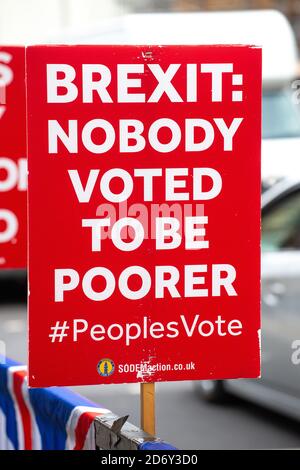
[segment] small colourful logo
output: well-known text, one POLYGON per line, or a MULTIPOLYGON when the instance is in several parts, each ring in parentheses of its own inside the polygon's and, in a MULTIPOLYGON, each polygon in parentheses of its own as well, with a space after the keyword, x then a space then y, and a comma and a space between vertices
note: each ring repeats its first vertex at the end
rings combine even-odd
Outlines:
POLYGON ((112 360, 108 358, 105 358, 100 360, 97 366, 97 370, 100 375, 106 377, 112 375, 115 369, 115 365, 113 361, 112 360))

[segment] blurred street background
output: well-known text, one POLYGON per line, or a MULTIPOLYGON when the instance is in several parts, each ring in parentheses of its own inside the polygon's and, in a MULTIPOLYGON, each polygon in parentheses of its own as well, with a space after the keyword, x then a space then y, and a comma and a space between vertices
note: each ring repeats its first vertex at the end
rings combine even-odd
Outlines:
MULTIPOLYGON (((157 435, 181 449, 223 449, 300 448, 300 365, 291 359, 296 339, 300 340, 300 121, 298 94, 299 82, 298 48, 300 43, 300 0, 65 0, 0 0, 0 44, 46 42, 60 40, 85 42, 85 38, 100 37, 106 42, 113 42, 113 30, 118 26, 117 42, 126 42, 126 33, 124 25, 109 22, 134 14, 170 13, 165 22, 166 28, 172 28, 172 15, 188 12, 194 14, 205 13, 259 10, 249 30, 255 44, 258 37, 266 44, 263 107, 263 134, 262 189, 264 194, 263 213, 263 264, 262 301, 263 375, 258 389, 249 384, 229 390, 235 395, 222 403, 217 403, 217 384, 199 384, 197 391, 191 382, 157 384, 157 435), (274 9, 284 14, 291 26, 288 31, 285 18, 281 20, 272 16, 260 16, 260 10, 274 9), (109 30, 109 41, 104 39, 109 30)), ((26 363, 26 276, 0 270, 0 340, 7 356, 26 363)), ((139 384, 75 387, 76 391, 120 415, 129 414, 131 423, 139 425, 139 384)), ((170 37, 177 36, 177 43, 188 41, 183 32, 170 31, 170 37)), ((234 35, 233 19, 228 17, 230 34, 234 35)), ((157 42, 158 31, 153 28, 153 42, 157 42)), ((188 31, 190 26, 182 24, 183 31, 188 31)), ((228 41, 224 27, 224 42, 228 41)), ((243 18, 244 24, 248 24, 248 17, 243 18)))
POLYGON ((132 13, 173 12, 198 12, 223 11, 258 9, 277 9, 286 15, 292 25, 299 43, 300 37, 300 0, 83 0, 0 0, 1 13, 0 18, 0 43, 36 42, 42 42, 48 37, 67 28, 81 28, 85 26, 92 28, 102 20, 132 13))

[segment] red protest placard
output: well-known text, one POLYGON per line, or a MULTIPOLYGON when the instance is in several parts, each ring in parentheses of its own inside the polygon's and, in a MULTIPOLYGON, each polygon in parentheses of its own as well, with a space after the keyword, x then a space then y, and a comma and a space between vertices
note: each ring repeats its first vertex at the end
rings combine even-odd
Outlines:
POLYGON ((29 283, 29 386, 65 385, 151 381, 213 379, 260 376, 259 336, 260 332, 260 146, 261 112, 261 50, 255 47, 191 46, 35 46, 27 49, 28 143, 29 173, 29 283))
POLYGON ((27 180, 26 139, 25 89, 25 47, 18 47, 0 46, 0 268, 26 268, 26 258, 27 204, 26 200, 27 180))

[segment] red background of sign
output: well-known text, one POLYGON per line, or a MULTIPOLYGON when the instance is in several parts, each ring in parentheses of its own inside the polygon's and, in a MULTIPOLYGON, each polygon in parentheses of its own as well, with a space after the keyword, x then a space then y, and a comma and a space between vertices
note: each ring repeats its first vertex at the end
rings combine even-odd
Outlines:
MULTIPOLYGON (((31 387, 41 386, 131 382, 141 381, 135 372, 122 374, 117 371, 119 364, 139 363, 151 359, 152 363, 170 364, 195 362, 196 370, 156 372, 143 381, 214 379, 245 377, 257 377, 260 372, 259 343, 258 331, 260 327, 260 161, 261 103, 261 49, 248 47, 196 46, 168 46, 164 47, 136 46, 102 46, 50 47, 36 46, 27 49, 29 148, 29 261, 30 265, 29 332, 29 378, 31 387), (187 167, 213 167, 221 173, 223 180, 223 190, 217 198, 205 203, 205 213, 209 218, 206 237, 210 242, 210 250, 185 251, 183 245, 175 250, 155 251, 154 240, 145 241, 139 249, 133 252, 121 252, 114 247, 110 240, 103 242, 103 252, 92 253, 90 247, 90 230, 81 228, 81 218, 95 218, 97 208, 102 201, 99 192, 95 191, 89 204, 79 204, 67 175, 67 169, 78 169, 86 178, 90 168, 100 168, 102 172, 113 167, 123 168, 131 172, 134 168, 187 167), (231 103, 231 76, 225 77, 224 103, 210 103, 211 76, 203 73, 199 87, 199 103, 171 103, 165 95, 159 103, 113 104, 82 104, 79 99, 73 104, 46 104, 46 63, 68 63, 80 71, 82 63, 103 63, 111 68, 113 78, 109 90, 116 99, 116 63, 146 63, 148 59, 166 69, 170 63, 206 63, 233 62, 235 73, 244 73, 244 102, 231 103), (105 155, 91 155, 80 143, 78 155, 71 155, 60 145, 59 155, 47 155, 47 119, 56 119, 63 125, 70 119, 79 119, 79 126, 94 118, 103 118, 115 124, 118 118, 130 118, 143 120, 146 130, 155 119, 168 117, 182 123, 184 118, 205 118, 222 117, 227 121, 240 116, 246 118, 235 136, 233 152, 222 152, 220 133, 216 135, 216 141, 209 150, 199 153, 185 153, 183 142, 177 150, 167 154, 156 153, 148 147, 144 152, 118 155, 117 144, 105 155), (203 298, 154 299, 152 287, 149 295, 138 301, 127 300, 116 291, 111 298, 101 303, 84 298, 81 288, 66 294, 65 302, 54 303, 54 268, 74 268, 82 275, 89 269, 96 266, 104 266, 112 270, 116 276, 127 266, 142 265, 152 273, 155 265, 175 265, 196 264, 227 263, 234 265, 237 271, 236 289, 239 295, 203 298), (49 339, 50 327, 58 320, 81 318, 107 326, 113 323, 135 322, 147 314, 154 321, 168 322, 176 319, 183 312, 189 320, 198 312, 203 320, 216 318, 219 313, 227 320, 238 318, 243 322, 243 334, 239 336, 214 336, 207 338, 196 335, 189 339, 184 336, 171 340, 137 340, 129 348, 117 341, 92 342, 88 336, 74 344, 70 338, 52 344, 49 339), (115 362, 116 370, 110 377, 101 377, 97 371, 97 364, 103 358, 109 358, 115 362), (142 52, 151 51, 153 55, 145 57, 142 52)), ((141 185, 137 185, 127 205, 142 201, 141 185)), ((158 183, 155 188, 155 204, 164 202, 163 185, 158 183)), ((184 74, 178 74, 173 82, 184 97, 184 74)), ((155 77, 147 74, 145 89, 152 92, 156 83, 155 77)), ((81 84, 79 75, 74 82, 81 84)))
MULTIPOLYGON (((25 97, 25 47, 17 46, 0 46, 0 52, 6 52, 12 55, 12 60, 7 64, 12 70, 14 75, 14 79, 6 89, 6 97, 7 107, 3 116, 0 120, 0 157, 7 157, 17 162, 19 158, 26 158, 26 111, 25 106, 26 102, 25 97)), ((27 264, 27 250, 26 246, 27 240, 27 196, 26 191, 18 191, 16 187, 9 191, 0 192, 0 208, 10 210, 16 215, 19 224, 19 228, 16 238, 9 242, 0 244, 0 268, 25 268, 27 264)), ((4 170, 0 171, 0 181, 5 178, 4 170)), ((4 221, 0 222, 0 231, 5 230, 4 221)))

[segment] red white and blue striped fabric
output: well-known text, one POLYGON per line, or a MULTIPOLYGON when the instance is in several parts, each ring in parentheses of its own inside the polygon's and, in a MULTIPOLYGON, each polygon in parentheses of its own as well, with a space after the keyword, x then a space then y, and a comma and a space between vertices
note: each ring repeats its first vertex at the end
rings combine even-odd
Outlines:
MULTIPOLYGON (((7 358, 0 356, 0 450, 95 450, 94 421, 95 417, 109 413, 110 411, 63 387, 57 387, 34 389, 27 389, 27 368, 7 358)), ((162 441, 149 442, 145 441, 140 443, 139 450, 170 450, 176 448, 162 441)))
POLYGON ((0 365, 0 450, 7 450, 52 450, 95 450, 94 428, 93 424, 95 417, 110 412, 108 409, 102 408, 65 388, 52 387, 48 389, 27 389, 27 372, 26 367, 6 358, 6 363, 0 365))

